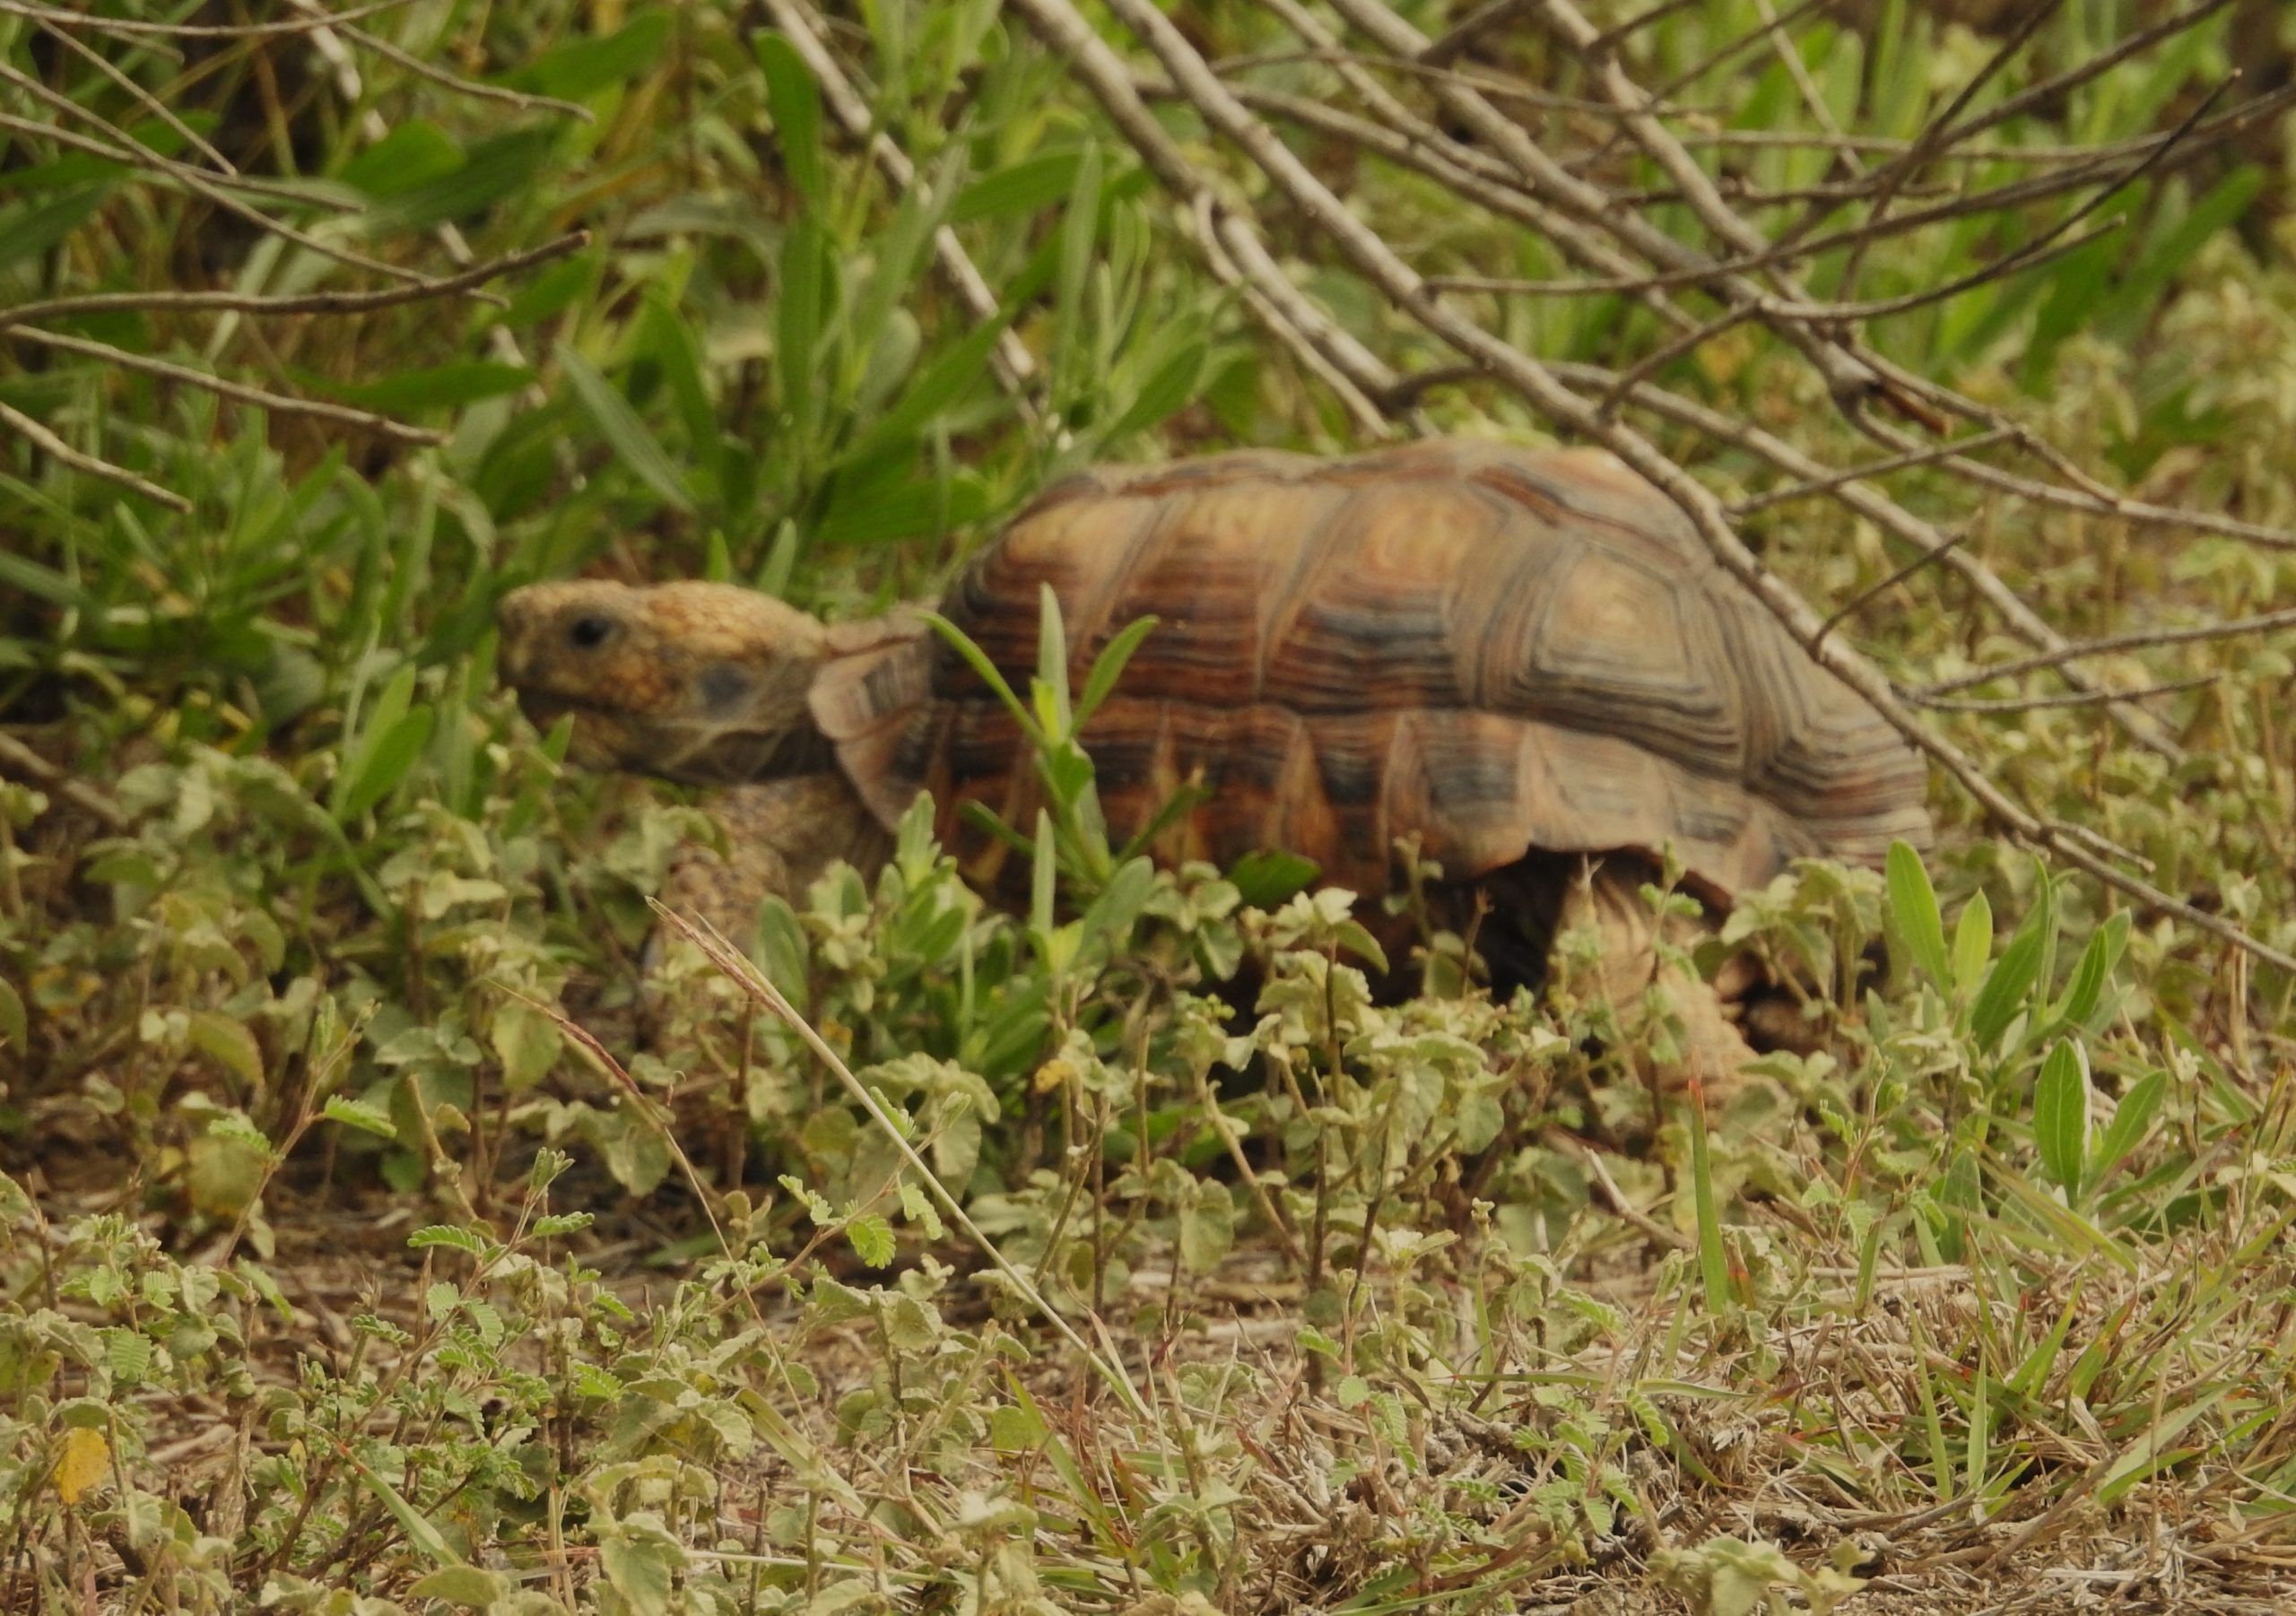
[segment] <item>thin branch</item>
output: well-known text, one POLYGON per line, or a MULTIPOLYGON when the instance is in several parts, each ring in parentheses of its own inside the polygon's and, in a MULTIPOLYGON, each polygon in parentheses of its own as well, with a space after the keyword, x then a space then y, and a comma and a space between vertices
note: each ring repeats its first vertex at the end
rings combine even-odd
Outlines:
POLYGON ((0 424, 11 429, 57 460, 76 471, 108 481, 182 514, 189 514, 193 508, 189 501, 119 466, 76 449, 40 422, 0 402, 0 424))
MULTIPOLYGON (((1358 52, 1336 46, 1316 46, 1225 58, 1211 65, 1223 77, 1261 67, 1308 63, 1335 66, 1344 64, 1473 90, 1492 99, 1551 110, 1569 111, 1613 119, 1622 115, 1613 104, 1543 91, 1516 82, 1430 65, 1422 59, 1405 59, 1377 53, 1358 52)), ((1711 109, 1674 109, 1674 116, 1714 117, 1711 109)))
MULTIPOLYGON (((1906 154, 1886 165, 1875 178, 1876 187, 1866 222, 1875 225, 1887 217, 1901 189, 1938 150, 1950 144, 1945 133, 1979 90, 2003 69, 2031 37, 2059 7, 2063 0, 2041 0, 2021 20, 1978 72, 1963 83, 1944 108, 1924 125, 1906 154)), ((1851 250, 1840 283, 1845 291, 1856 288, 1867 250, 1878 236, 1863 238, 1851 250)), ((1813 212, 1805 221, 1805 226, 1813 229, 1819 216, 1813 212)))
MULTIPOLYGON (((121 143, 102 153, 133 167, 147 168, 172 178, 196 194, 259 228, 331 259, 415 283, 430 284, 427 278, 414 272, 319 239, 242 202, 226 187, 245 183, 235 179, 214 180, 197 169, 163 157, 135 142, 123 131, 33 79, 0 62, 0 80, 13 84, 65 117, 79 118, 97 126, 121 143)), ((42 131, 50 138, 60 137, 66 132, 51 128, 42 131)))
MULTIPOLYGON (((123 147, 48 123, 11 114, 0 113, 0 127, 132 169, 143 169, 172 178, 179 178, 147 147, 123 147)), ((361 204, 309 187, 300 187, 232 172, 203 176, 213 186, 230 192, 265 197, 275 201, 347 213, 357 212, 361 204)), ((201 176, 203 171, 190 168, 189 172, 201 176)))
POLYGON ((1827 143, 1833 148, 1839 161, 1855 175, 1862 175, 1865 168, 1854 148, 1846 143, 1844 132, 1786 28, 1787 19, 1780 19, 1770 0, 1753 0, 1763 24, 1762 31, 1774 45, 1774 53, 1793 81, 1813 120, 1824 133, 1827 143))
POLYGON ((524 110, 547 110, 587 124, 596 123, 596 114, 581 104, 551 96, 520 91, 463 76, 422 58, 378 36, 355 27, 342 24, 338 30, 352 40, 413 74, 469 98, 507 105, 524 110))
POLYGON ((1922 700, 2045 669, 2054 669, 2076 659, 2171 646, 2218 641, 2283 630, 2296 630, 2296 607, 2251 616, 2197 625, 2137 630, 2069 643, 2056 649, 1993 665, 1919 688, 1913 695, 1922 700))
MULTIPOLYGON (((1865 482, 1841 483, 1832 495, 1847 508, 1958 572, 2014 634, 2043 651, 2058 651, 2070 643, 1987 567, 1965 552, 1961 534, 1949 538, 1865 482)), ((1636 391, 1633 402, 1660 417, 1760 456, 1787 474, 1807 481, 1822 481, 1832 471, 1796 447, 1740 417, 1718 412, 1665 389, 1647 383, 1636 391)), ((2177 760, 2183 752, 2155 717, 2138 707, 2117 707, 2116 716, 2133 738, 2163 756, 2177 760)), ((1613 373, 1599 367, 1559 363, 1552 368, 1564 382, 1590 388, 1607 387, 1613 373)), ((2081 688, 2095 688, 2076 673, 2067 679, 2081 688)), ((1822 638, 1837 625, 1831 621, 1821 625, 1822 638)), ((1908 448, 1929 447, 1907 438, 1908 448)))
MULTIPOLYGON (((1443 106, 1519 172, 1535 194, 1563 212, 1611 236, 1656 265, 1670 269, 1710 269, 1716 260, 1632 213, 1617 208, 1606 191, 1564 169, 1524 130, 1470 89, 1439 83, 1434 91, 1443 106)), ((1685 194, 1687 206, 1741 253, 1761 251, 1770 244, 1752 227, 1733 214, 1697 164, 1648 113, 1641 96, 1612 63, 1596 63, 1596 74, 1623 109, 1632 109, 1625 126, 1648 151, 1666 154, 1659 165, 1685 194)), ((1718 273, 1708 290, 1727 302, 1756 304, 1763 321, 1815 367, 1838 401, 1866 397, 1879 384, 1871 368, 1839 344, 1805 325, 1779 317, 1769 289, 1743 276, 1718 273)), ((1426 37, 1378 0, 1331 0, 1335 9, 1390 51, 1412 56, 1427 44, 1426 37)), ((1779 285, 1788 300, 1803 297, 1799 287, 1780 278, 1779 285)), ((1553 13, 1558 0, 1542 0, 1541 9, 1553 13)))
MULTIPOLYGON (((2296 533, 2214 513, 2169 507, 2118 496, 2107 490, 2091 491, 2067 488, 2011 473, 1996 466, 1957 456, 1946 464, 1969 481, 2040 504, 2122 520, 2135 526, 2175 528, 2239 539, 2268 549, 2296 550, 2296 533)), ((1909 449, 1919 442, 1910 435, 1876 421, 1860 421, 1860 425, 1885 446, 1909 449)), ((2039 441, 2021 429, 2020 447, 2039 446, 2039 441)))
POLYGON ((1965 526, 1948 536, 1939 547, 1923 550, 1862 591, 1842 603, 1826 618, 1821 628, 1822 636, 1831 636, 1844 623, 1854 618, 1873 602, 1929 567, 1959 555, 1972 529, 1965 526))
POLYGON ((1086 84, 1149 169, 1198 222, 1208 215, 1220 223, 1211 235, 1196 232, 1215 275, 1232 268, 1257 292, 1246 304, 1277 340, 1294 351, 1319 376, 1335 372, 1346 381, 1340 396, 1359 420, 1380 418, 1379 398, 1393 385, 1393 372, 1322 311, 1317 310, 1281 271, 1244 218, 1229 219, 1211 189, 1150 110, 1127 66, 1099 36, 1086 28, 1067 49, 1072 69, 1086 84))
POLYGON ((1847 483, 1882 476, 1988 447, 2016 437, 2015 428, 2004 427, 1979 435, 1908 452, 1883 460, 1869 462, 1823 476, 1767 491, 1726 508, 1734 521, 1777 505, 1833 492, 1847 483))
POLYGON ((189 39, 244 39, 308 33, 318 29, 338 27, 403 7, 412 0, 378 0, 338 13, 268 23, 209 24, 165 23, 67 11, 30 4, 26 0, 0 0, 0 13, 112 35, 189 39))
POLYGON ((2211 673, 2179 681, 2125 691, 2079 691, 2026 697, 1991 699, 1964 699, 1932 696, 1917 691, 1900 691, 1906 699, 1935 710, 1970 713, 2012 713, 2035 709, 2093 706, 2110 701, 2133 700, 2180 692, 2216 684, 2222 675, 2211 673))
POLYGON ((2174 13, 2150 27, 2142 29, 2098 54, 2086 57, 2060 74, 2019 91, 1949 131, 1944 138, 1945 143, 1958 143, 2037 107, 2060 99, 2133 56, 2190 30, 2231 4, 2233 0, 2201 0, 2200 4, 2174 13))
POLYGON ((1252 230, 1232 213, 1222 211, 1208 191, 1199 191, 1191 208, 1200 242, 1216 277, 1238 289, 1261 323, 1337 396, 1362 431, 1377 440, 1393 437, 1396 428, 1378 401, 1394 379, 1383 363, 1356 344, 1334 320, 1293 287, 1252 230))
POLYGON ((0 309, 0 329, 44 320, 121 311, 219 312, 283 315, 358 313, 463 293, 484 283, 578 250, 590 244, 589 231, 580 230, 541 246, 490 260, 462 272, 422 284, 370 291, 323 291, 297 294, 253 294, 230 291, 168 291, 99 293, 52 299, 0 309))
POLYGON ((178 117, 170 107, 148 91, 101 53, 88 46, 68 29, 45 19, 38 21, 40 29, 65 48, 87 62, 213 165, 222 175, 236 179, 241 177, 229 159, 178 117))
MULTIPOLYGON (((1530 0, 1487 0, 1420 53, 1418 62, 1431 67, 1446 67, 1474 45, 1483 35, 1528 9, 1530 0)), ((1689 0, 1668 0, 1672 5, 1689 4, 1689 0)))
POLYGON ((283 414, 308 416, 367 430, 404 442, 432 447, 446 440, 442 433, 406 425, 372 412, 278 394, 88 339, 32 327, 16 327, 13 338, 92 358, 104 363, 208 391, 222 397, 283 414))
POLYGON ((1614 25, 1590 42, 1587 49, 1589 55, 1606 56, 1614 51, 1617 46, 1634 34, 1683 11, 1695 9, 1706 0, 1658 0, 1656 4, 1614 25))
MULTIPOLYGON (((1474 289, 1546 293, 1637 291, 1646 286, 1703 285, 1720 274, 1749 274, 1912 232, 1918 229, 1985 214, 2000 213, 2093 184, 2112 184, 2124 160, 2134 159, 2160 171, 2172 171, 2189 158, 2296 101, 2296 84, 2283 86, 2193 127, 2092 148, 2062 149, 2058 154, 2073 167, 1977 192, 1952 191, 1947 199, 1922 208, 1876 216, 1822 235, 1805 236, 1787 231, 1766 250, 1603 283, 1537 282, 1499 277, 1474 278, 1474 289), (2185 147, 2182 156, 2163 150, 2175 143, 2185 147)), ((1608 193, 1614 204, 1653 193, 1608 193)), ((1827 213, 1857 197, 1844 195, 1818 199, 1831 202, 1827 213)), ((1795 306, 1780 303, 1780 313, 1799 314, 1795 306)), ((1665 200, 1683 201, 1680 191, 1668 191, 1665 200)))

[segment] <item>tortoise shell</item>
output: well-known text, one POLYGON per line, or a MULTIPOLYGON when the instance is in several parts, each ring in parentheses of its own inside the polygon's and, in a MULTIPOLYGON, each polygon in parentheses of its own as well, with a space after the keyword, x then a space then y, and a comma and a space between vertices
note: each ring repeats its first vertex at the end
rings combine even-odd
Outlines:
MULTIPOLYGON (((1192 782, 1212 795, 1161 830, 1152 850, 1168 862, 1289 848, 1317 860, 1325 881, 1370 893, 1387 890, 1396 838, 1413 835, 1450 879, 1471 879, 1544 852, 1673 851, 1696 885, 1720 898, 1763 883, 1794 856, 1816 853, 1878 863, 1892 838, 1928 840, 1922 761, 1866 702, 1806 656, 1768 611, 1719 568, 1675 506, 1607 455, 1433 441, 1337 461, 1248 452, 1160 467, 1095 469, 1052 486, 961 577, 942 608, 1022 691, 1036 665, 1041 585, 1058 597, 1078 683, 1109 639, 1143 614, 1160 620, 1083 737, 1113 834, 1131 836, 1192 782)), ((961 838, 957 805, 978 800, 1024 830, 1033 823, 1040 790, 1017 726, 989 687, 939 637, 891 621, 836 631, 809 706, 846 774, 888 825, 925 789, 939 804, 944 836, 961 838)), ((972 841, 971 873, 993 880, 1004 848, 972 841)))

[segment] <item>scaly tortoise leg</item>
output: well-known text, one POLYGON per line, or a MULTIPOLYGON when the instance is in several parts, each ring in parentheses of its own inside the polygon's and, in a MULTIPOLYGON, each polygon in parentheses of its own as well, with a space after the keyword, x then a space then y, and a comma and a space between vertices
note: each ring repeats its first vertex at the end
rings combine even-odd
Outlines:
MULTIPOLYGON (((1632 1032, 1638 1028, 1646 989, 1655 985, 1664 989, 1681 1029, 1681 1059, 1658 1072, 1663 1087, 1672 1092, 1685 1090, 1695 1078, 1709 1107, 1725 1102, 1745 1084, 1743 1067, 1757 1056, 1738 1026, 1726 1012, 1723 985, 1709 983, 1674 961, 1663 960, 1657 947, 1659 923, 1640 892, 1649 871, 1637 859, 1615 859, 1593 863, 1569 884, 1561 921, 1565 927, 1590 920, 1601 936, 1600 986, 1632 1032)), ((1704 928, 1685 917, 1669 917, 1665 924, 1668 940, 1684 949, 1695 943, 1704 928)))
MULTIPOLYGON (((808 888, 837 861, 848 862, 869 880, 891 853, 891 840, 842 776, 824 773, 728 787, 709 798, 706 806, 726 829, 726 855, 691 842, 677 851, 664 882, 659 900, 671 910, 706 922, 740 950, 749 948, 761 905, 769 895, 801 906, 808 888)), ((659 929, 648 944, 644 969, 651 976, 668 941, 659 929)))

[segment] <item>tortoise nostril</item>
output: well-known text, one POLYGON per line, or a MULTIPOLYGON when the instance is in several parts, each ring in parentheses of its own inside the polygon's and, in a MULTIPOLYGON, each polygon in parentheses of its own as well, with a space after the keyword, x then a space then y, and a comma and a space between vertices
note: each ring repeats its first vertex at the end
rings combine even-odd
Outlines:
POLYGON ((613 627, 612 621, 603 616, 587 615, 576 619, 570 628, 570 638, 573 646, 582 649, 594 648, 604 642, 612 634, 613 627))

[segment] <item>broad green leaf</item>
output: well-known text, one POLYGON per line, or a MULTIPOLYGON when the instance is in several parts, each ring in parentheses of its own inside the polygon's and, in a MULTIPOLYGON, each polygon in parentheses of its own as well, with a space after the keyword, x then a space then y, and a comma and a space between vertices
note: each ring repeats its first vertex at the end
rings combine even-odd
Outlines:
POLYGON ((761 905, 752 953, 770 981, 801 1008, 805 1004, 809 947, 802 926, 790 905, 777 895, 769 895, 761 905))
POLYGON ((1109 640, 1094 661, 1074 709, 1074 728, 1080 733, 1112 691, 1133 655, 1160 621, 1152 615, 1135 619, 1109 640))
POLYGON ((1159 424, 1192 401, 1209 352, 1207 345, 1197 342, 1165 361, 1143 386, 1122 416, 1107 430, 1103 439, 1111 443, 1159 424))
POLYGON ((1892 918, 1915 961, 1940 991, 1951 993, 1953 981, 1946 952, 1942 924, 1935 892, 1918 854, 1904 840, 1892 841, 1887 853, 1887 884, 1892 918))
POLYGON ((604 248, 578 254, 538 270, 531 278, 511 293, 509 306, 498 316, 500 325, 511 330, 523 329, 558 314, 585 292, 600 277, 605 260, 604 248))
POLYGON ((1970 1012, 1970 1028, 1982 1047, 1992 1047, 2024 1007, 2038 974, 2055 922, 2049 891, 2045 883, 2038 894, 2036 904, 1987 975, 1970 1012))
POLYGON ((1956 927, 1952 960, 1953 989, 1964 995, 1979 986, 1991 954, 1993 930, 1989 902, 1980 891, 1965 905, 1956 927))
POLYGON ((193 1012, 188 1024, 191 1045, 215 1059, 246 1088, 253 1090, 263 1086, 264 1063, 258 1041, 247 1025, 234 1018, 209 1009, 193 1012))
POLYGON ((448 1603, 480 1610, 490 1609, 512 1591, 496 1574, 474 1566, 457 1565, 437 1569, 415 1581, 406 1592, 417 1600, 439 1600, 448 1603))
POLYGON ((54 604, 79 611, 90 610, 94 604, 84 590, 59 571, 0 548, 0 583, 54 604))
POLYGON ((812 215, 824 217, 828 207, 828 187, 824 172, 820 94, 813 75, 790 42, 779 33, 763 30, 754 37, 753 48, 766 81, 769 104, 783 167, 812 215))
POLYGON ((430 739, 434 716, 430 704, 419 704, 402 715, 367 751, 356 776, 352 776, 335 812, 339 823, 349 824, 362 816, 404 778, 430 739))
POLYGON ((387 1140, 397 1138, 397 1127, 386 1110, 370 1102, 338 1095, 327 1099, 322 1115, 326 1120, 357 1129, 387 1140))
POLYGON ((659 58, 669 39, 673 19, 667 9, 641 9, 616 31, 600 38, 577 39, 542 53, 508 78, 509 86, 569 100, 582 100, 613 86, 644 76, 659 58))
POLYGON ((683 1551, 674 1543, 648 1534, 634 1535, 617 1531, 599 1533, 598 1560, 602 1571, 633 1616, 669 1616, 673 1604, 675 1575, 686 1563, 683 1551))
POLYGON ((904 189, 892 222, 869 241, 869 273, 853 305, 848 338, 865 355, 875 349, 896 308, 908 294, 929 257, 928 244, 961 184, 968 148, 962 141, 952 143, 935 163, 931 174, 904 189))
POLYGON ((1057 361, 1086 351, 1082 338, 1086 317, 1086 286, 1095 261, 1094 248, 1101 204, 1102 161, 1098 145, 1087 144, 1082 151, 1061 224, 1054 331, 1050 351, 1057 361))
POLYGON ((1082 153, 1073 150, 1031 158, 997 167, 964 188, 950 213, 952 222, 965 223, 1004 213, 1034 213, 1055 204, 1073 190, 1082 153))
POLYGON ((987 512, 987 490, 975 476, 964 473, 944 484, 929 479, 879 487, 836 499, 813 532, 817 541, 825 545, 876 545, 941 532, 978 520, 987 512))
POLYGON ((2101 1179, 2142 1143, 2161 1108, 2168 1086, 2168 1073, 2156 1068, 2145 1073, 2122 1095, 2107 1126, 2096 1142, 2092 1167, 2092 1178, 2101 1179))
POLYGON ((451 1248, 473 1256, 483 1256, 489 1243, 484 1236, 450 1225, 430 1225, 409 1235, 407 1243, 411 1251, 441 1247, 451 1248))
POLYGON ((1300 855, 1281 851, 1255 851, 1240 856, 1229 869, 1226 879, 1236 887, 1243 905, 1270 911, 1309 886, 1320 873, 1320 864, 1300 855))
POLYGON ((1120 942, 1144 908, 1153 885, 1154 866, 1149 859, 1136 856, 1116 869, 1079 923, 1084 942, 1106 941, 1112 946, 1120 942))
POLYGON ((1201 1275, 1215 1269, 1233 1247, 1236 1210, 1228 1186, 1215 1180, 1197 1181, 1194 1193, 1181 1211, 1178 1221, 1178 1244, 1184 1270, 1201 1275))
POLYGON ((535 126, 517 129, 483 142, 470 150, 465 161, 447 174, 400 192, 355 217, 370 239, 430 229, 443 222, 468 218, 520 192, 532 189, 557 151, 558 136, 555 128, 535 126))
POLYGON ((1031 921, 1032 928, 1041 936, 1048 939, 1053 932, 1057 883, 1057 870, 1054 829, 1048 813, 1040 808, 1037 820, 1031 885, 1031 921))
POLYGON ((2126 946, 2131 925, 2130 914, 2125 909, 2113 913, 2092 934, 2075 967, 2066 997, 2055 1012, 2055 1018, 2077 1028, 2084 1025, 2099 1008, 2106 987, 2126 946))
POLYGON ((0 977, 0 1049, 23 1050, 29 1043, 28 1012, 23 1000, 11 983, 4 977, 0 977))
POLYGON ((1691 1145, 1692 1186, 1697 1229, 1697 1245, 1704 1301, 1709 1314, 1718 1319, 1727 1314, 1733 1297, 1727 1258, 1722 1236, 1718 1197, 1711 1169, 1709 1146, 1702 1091, 1694 1084, 1683 1108, 1691 1145))
POLYGON ((457 408, 478 400, 514 392, 534 381, 535 374, 529 368, 491 361, 465 361, 398 374, 370 382, 353 384, 326 382, 317 384, 335 396, 384 414, 402 414, 436 408, 457 408))
POLYGON ((683 512, 691 512, 695 505, 674 464, 618 388, 570 345, 561 342, 554 349, 555 356, 584 409, 609 445, 630 469, 668 504, 683 512))
POLYGON ((789 420, 789 435, 800 447, 810 443, 818 413, 817 348, 827 313, 827 290, 834 280, 824 229, 809 213, 792 222, 784 239, 778 265, 780 280, 778 297, 775 363, 779 401, 789 420))
POLYGON ((893 1261, 899 1248, 889 1220, 878 1214, 863 1214, 853 1218, 847 1225, 845 1232, 848 1244, 864 1264, 872 1268, 883 1268, 893 1261))
POLYGON ((518 999, 509 999, 496 1010, 488 1038, 502 1066, 503 1082, 509 1092, 516 1094, 531 1088, 549 1073, 556 1063, 562 1044, 560 1028, 545 1012, 518 999))
POLYGON ((1048 742, 1031 712, 986 653, 957 625, 936 612, 926 610, 918 613, 951 646, 992 691, 996 693, 1023 730, 1031 745, 1040 751, 1048 742))
POLYGON ((385 1479, 361 1462, 348 1447, 338 1440, 335 1443, 339 1457, 349 1465, 394 1518, 412 1543, 437 1568, 458 1567, 465 1564, 436 1525, 416 1509, 385 1479))
POLYGON ((110 186, 91 186, 36 204, 29 204, 0 210, 0 271, 44 254, 92 216, 102 204, 110 186))
POLYGON ((464 167, 468 159, 462 146, 434 121, 415 117, 395 125, 381 138, 366 146, 336 171, 335 178, 378 200, 390 199, 442 179, 464 167))
POLYGON ((1045 734, 1052 743, 1066 742, 1072 734, 1067 642, 1059 599, 1048 581, 1039 586, 1039 632, 1035 686, 1040 694, 1039 717, 1045 734), (1050 711, 1043 710, 1042 703, 1049 701, 1050 711))
POLYGON ((2045 1174, 2072 1198, 2078 1196, 2089 1156, 2091 1082, 2085 1048, 2076 1038, 2060 1039, 2044 1062, 2035 1092, 2034 1130, 2036 1143, 2045 1174))

